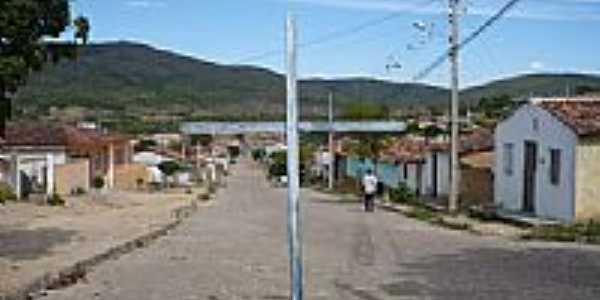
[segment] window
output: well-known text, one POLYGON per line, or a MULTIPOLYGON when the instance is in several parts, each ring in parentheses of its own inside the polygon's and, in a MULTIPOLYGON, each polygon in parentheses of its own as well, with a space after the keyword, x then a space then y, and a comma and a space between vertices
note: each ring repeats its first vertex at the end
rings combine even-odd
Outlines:
POLYGON ((403 178, 406 180, 408 177, 408 164, 404 163, 403 166, 403 178))
POLYGON ((510 143, 505 143, 503 146, 503 165, 504 173, 509 176, 512 176, 514 172, 514 144, 510 143))
POLYGON ((551 149, 550 152, 550 180, 553 185, 558 185, 560 184, 561 162, 561 150, 559 149, 551 149))

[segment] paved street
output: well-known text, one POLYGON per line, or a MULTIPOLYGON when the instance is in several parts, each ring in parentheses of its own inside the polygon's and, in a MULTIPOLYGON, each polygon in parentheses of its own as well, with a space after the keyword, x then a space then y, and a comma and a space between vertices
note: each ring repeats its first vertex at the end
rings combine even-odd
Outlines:
MULTIPOLYGON (((379 211, 374 214, 364 214, 356 203, 335 201, 327 196, 306 190, 303 194, 306 272, 306 299, 353 299, 364 300, 399 299, 600 299, 600 251, 588 246, 508 242, 502 239, 483 237, 437 228, 388 212, 379 211)), ((250 167, 250 162, 238 165, 226 189, 220 192, 218 202, 213 208, 201 211, 169 235, 148 247, 104 264, 89 274, 87 282, 51 294, 46 299, 67 299, 178 300, 207 299, 211 300, 256 299, 275 300, 288 298, 288 284, 285 189, 270 188, 259 171, 250 167)))

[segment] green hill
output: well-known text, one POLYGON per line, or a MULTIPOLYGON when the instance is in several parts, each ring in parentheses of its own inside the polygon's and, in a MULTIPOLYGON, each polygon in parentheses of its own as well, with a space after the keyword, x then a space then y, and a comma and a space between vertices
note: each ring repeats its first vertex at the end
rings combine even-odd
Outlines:
MULTIPOLYGON (((271 118, 280 116, 284 113, 285 93, 285 78, 280 74, 258 67, 222 65, 155 49, 145 45, 125 42, 92 45, 83 50, 78 60, 74 62, 63 62, 35 75, 17 96, 16 108, 23 114, 28 116, 48 114, 54 108, 76 107, 87 116, 119 119, 146 116, 174 116, 185 119, 200 119, 208 116, 228 118, 271 118)), ((449 94, 446 89, 419 84, 402 84, 370 79, 325 80, 313 79, 300 82, 301 107, 305 115, 325 115, 327 91, 333 87, 336 91, 338 104, 365 101, 388 106, 391 110, 428 106, 446 107, 449 94)), ((528 75, 495 82, 463 91, 463 99, 471 103, 477 102, 481 97, 505 94, 515 97, 532 95, 562 95, 567 84, 573 87, 583 85, 600 88, 600 77, 584 75, 528 75)))

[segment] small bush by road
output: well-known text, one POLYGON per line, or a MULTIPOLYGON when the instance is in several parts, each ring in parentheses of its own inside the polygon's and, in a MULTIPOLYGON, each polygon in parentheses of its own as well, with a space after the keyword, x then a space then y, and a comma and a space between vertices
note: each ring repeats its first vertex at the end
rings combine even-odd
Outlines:
POLYGON ((531 229, 526 233, 522 235, 522 239, 531 240, 557 241, 559 242, 583 242, 587 243, 600 244, 600 222, 589 221, 591 222, 572 225, 563 225, 545 226, 535 227, 531 229))

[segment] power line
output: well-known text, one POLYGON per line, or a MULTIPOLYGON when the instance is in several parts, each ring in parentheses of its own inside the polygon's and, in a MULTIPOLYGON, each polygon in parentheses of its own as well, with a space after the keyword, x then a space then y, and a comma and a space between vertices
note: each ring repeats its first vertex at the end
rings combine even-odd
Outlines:
MULTIPOLYGON (((465 47, 478 37, 496 22, 500 19, 517 4, 520 0, 511 0, 501 9, 466 38, 458 45, 458 51, 465 47)), ((412 78, 413 81, 419 81, 427 77, 433 71, 442 65, 446 60, 451 53, 453 49, 448 49, 442 54, 436 58, 433 62, 412 78)))
MULTIPOLYGON (((311 47, 356 34, 367 29, 386 22, 401 16, 401 12, 396 12, 376 19, 370 20, 354 26, 338 30, 306 42, 298 44, 298 48, 307 48, 311 47)), ((254 54, 242 59, 234 64, 240 64, 281 55, 284 51, 281 49, 275 49, 254 54)))

